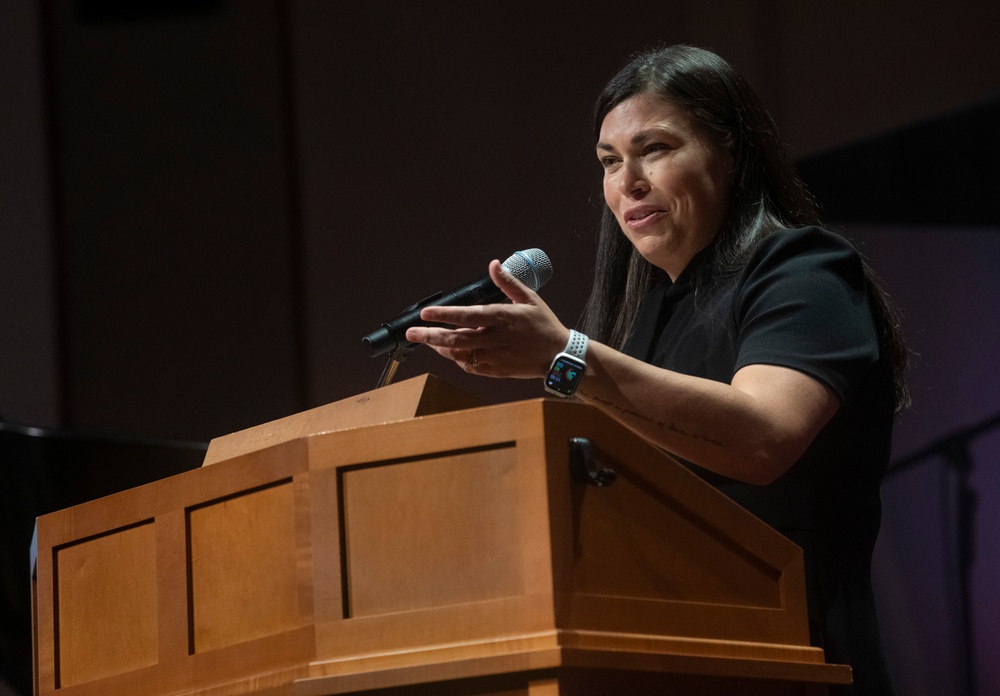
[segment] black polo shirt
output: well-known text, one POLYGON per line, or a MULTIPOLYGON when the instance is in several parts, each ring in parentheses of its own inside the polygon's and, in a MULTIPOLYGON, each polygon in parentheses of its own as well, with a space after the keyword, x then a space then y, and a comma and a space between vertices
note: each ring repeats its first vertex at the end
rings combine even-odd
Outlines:
POLYGON ((813 643, 824 647, 828 661, 852 664, 855 674, 855 694, 892 694, 884 664, 871 590, 870 563, 880 519, 879 487, 889 459, 894 408, 894 388, 890 365, 882 353, 861 259, 851 244, 838 235, 815 227, 778 231, 761 241, 744 270, 727 278, 697 286, 694 281, 702 256, 697 256, 673 284, 669 279, 653 287, 642 305, 625 352, 644 361, 677 372, 728 383, 739 369, 750 364, 772 364, 796 369, 828 385, 840 399, 840 408, 803 456, 788 472, 767 487, 741 483, 690 464, 691 468, 738 503, 801 546, 805 555, 813 643))

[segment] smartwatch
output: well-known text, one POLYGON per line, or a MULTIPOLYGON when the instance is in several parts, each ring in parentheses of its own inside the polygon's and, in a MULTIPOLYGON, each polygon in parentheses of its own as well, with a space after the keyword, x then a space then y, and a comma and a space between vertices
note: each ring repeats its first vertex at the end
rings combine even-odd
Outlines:
POLYGON ((571 329, 569 339, 564 351, 556 355, 544 380, 544 387, 547 391, 562 397, 571 396, 576 390, 584 375, 586 368, 585 357, 588 340, 587 336, 571 329))

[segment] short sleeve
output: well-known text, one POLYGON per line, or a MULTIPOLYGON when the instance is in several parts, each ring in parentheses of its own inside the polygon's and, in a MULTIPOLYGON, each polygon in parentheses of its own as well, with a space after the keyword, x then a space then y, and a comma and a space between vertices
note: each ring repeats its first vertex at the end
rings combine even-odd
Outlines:
POLYGON ((751 364, 773 364, 796 369, 827 384, 845 401, 879 357, 879 344, 862 261, 854 247, 840 235, 817 228, 803 228, 774 233, 760 244, 742 275, 734 302, 735 321, 737 328, 737 358, 734 371, 751 364))

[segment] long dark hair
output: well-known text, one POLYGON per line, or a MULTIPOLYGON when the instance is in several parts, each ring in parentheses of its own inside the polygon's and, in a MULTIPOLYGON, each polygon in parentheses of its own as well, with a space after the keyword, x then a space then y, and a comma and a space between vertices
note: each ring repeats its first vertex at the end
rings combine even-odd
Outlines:
MULTIPOLYGON (((638 54, 608 82, 594 106, 594 133, 597 138, 606 115, 620 103, 638 94, 649 93, 687 110, 717 146, 731 151, 735 165, 726 222, 705 253, 695 282, 701 285, 712 283, 743 268, 759 241, 780 229, 820 224, 817 208, 779 138, 775 124, 750 85, 722 58, 707 50, 678 44, 638 54)), ((600 227, 594 285, 584 313, 583 328, 589 335, 620 350, 625 344, 643 298, 663 274, 644 259, 623 234, 613 213, 604 205, 600 227)), ((882 347, 893 365, 898 410, 910 404, 905 379, 907 352, 896 308, 866 262, 865 271, 870 293, 876 305, 876 315, 882 347)))

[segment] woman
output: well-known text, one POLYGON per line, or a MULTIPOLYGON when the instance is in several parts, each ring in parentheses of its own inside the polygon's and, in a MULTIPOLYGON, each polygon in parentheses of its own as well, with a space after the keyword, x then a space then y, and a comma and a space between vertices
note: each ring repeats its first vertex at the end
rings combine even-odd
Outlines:
POLYGON ((567 329, 538 297, 492 261, 489 274, 513 304, 425 308, 422 318, 457 328, 410 328, 407 339, 426 344, 472 373, 500 377, 544 377, 558 391, 575 393, 691 465, 692 469, 801 546, 805 551, 813 641, 825 649, 828 661, 852 664, 856 681, 847 694, 888 694, 892 689, 882 655, 871 590, 870 561, 880 517, 878 489, 888 460, 893 414, 908 401, 903 375, 906 354, 892 305, 850 243, 819 228, 813 204, 782 149, 774 124, 749 86, 719 56, 693 47, 675 46, 639 55, 610 81, 598 100, 595 113, 596 153, 604 171, 604 208, 595 281, 581 333, 567 329), (584 373, 567 386, 567 365, 584 373))

